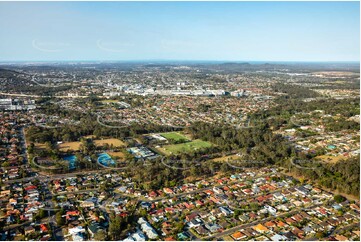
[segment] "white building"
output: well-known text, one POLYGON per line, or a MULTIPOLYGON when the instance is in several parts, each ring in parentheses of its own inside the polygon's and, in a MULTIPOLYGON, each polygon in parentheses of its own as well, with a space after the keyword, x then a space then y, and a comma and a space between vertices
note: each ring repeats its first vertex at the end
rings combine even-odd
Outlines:
POLYGON ((130 236, 136 241, 146 241, 146 237, 145 234, 140 231, 138 231, 130 236))
MULTIPOLYGON (((151 225, 142 217, 138 219, 138 224, 142 225, 141 226, 142 231, 146 234, 149 239, 157 239, 159 237, 157 233, 151 225)), ((139 236, 141 236, 140 234, 139 236)))

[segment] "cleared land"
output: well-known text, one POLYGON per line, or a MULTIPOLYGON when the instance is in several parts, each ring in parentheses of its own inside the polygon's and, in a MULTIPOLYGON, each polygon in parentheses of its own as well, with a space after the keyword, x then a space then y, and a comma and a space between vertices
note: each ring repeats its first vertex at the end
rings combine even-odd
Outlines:
POLYGON ((106 152, 113 157, 117 158, 122 161, 126 160, 125 159, 125 154, 122 152, 106 152))
MULTIPOLYGON (((125 146, 125 143, 119 139, 111 138, 112 139, 94 140, 94 142, 96 146, 101 146, 105 144, 109 144, 109 145, 113 144, 114 147, 121 147, 125 146)), ((66 143, 59 144, 58 147, 60 151, 64 151, 65 152, 69 150, 73 150, 75 151, 79 150, 81 142, 64 142, 66 143)))
POLYGON ((168 132, 164 133, 160 133, 160 135, 167 139, 171 139, 175 141, 178 141, 183 140, 188 141, 189 139, 185 136, 177 132, 168 132))
POLYGON ((213 146, 212 145, 211 143, 197 139, 190 142, 182 143, 183 144, 166 145, 160 148, 158 148, 159 151, 164 154, 167 155, 177 154, 190 152, 201 149, 209 147, 213 146))
POLYGON ((360 73, 355 72, 341 71, 322 71, 318 72, 313 72, 312 74, 327 76, 356 76, 360 73))
POLYGON ((46 145, 43 143, 34 143, 35 149, 40 150, 42 150, 46 148, 46 145))
POLYGON ((75 151, 79 150, 81 142, 64 142, 66 143, 59 144, 58 147, 60 151, 64 151, 65 152, 69 150, 73 150, 75 151))
POLYGON ((118 139, 112 138, 111 139, 95 140, 94 139, 94 143, 98 146, 100 146, 106 144, 112 145, 111 144, 116 147, 126 146, 124 145, 126 144, 122 141, 118 139))
POLYGON ((213 161, 218 162, 225 162, 235 160, 240 160, 241 158, 240 156, 236 155, 227 155, 229 156, 225 156, 213 159, 213 161))
POLYGON ((112 100, 103 100, 100 102, 105 103, 117 103, 120 101, 118 100, 110 99, 112 100))
POLYGON ((329 163, 336 163, 342 160, 343 160, 347 159, 348 158, 343 156, 343 155, 334 156, 328 155, 321 155, 323 156, 318 156, 315 158, 319 159, 324 162, 329 163))

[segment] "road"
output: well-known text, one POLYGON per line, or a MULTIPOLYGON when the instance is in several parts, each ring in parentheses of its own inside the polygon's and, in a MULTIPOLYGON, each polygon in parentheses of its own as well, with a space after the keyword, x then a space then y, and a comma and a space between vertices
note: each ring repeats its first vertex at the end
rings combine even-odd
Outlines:
POLYGON ((82 190, 67 192, 59 192, 55 194, 53 195, 55 196, 60 195, 75 194, 79 194, 93 192, 97 192, 100 190, 98 189, 90 189, 86 190, 82 190))
POLYGON ((349 230, 355 227, 359 227, 361 225, 358 223, 353 223, 355 224, 351 224, 347 226, 337 229, 336 229, 329 235, 331 236, 335 234, 337 234, 341 232, 349 230))
POLYGON ((7 226, 6 225, 3 229, 3 231, 6 231, 17 228, 17 227, 26 226, 30 225, 32 222, 30 221, 25 222, 20 224, 14 224, 7 226))
MULTIPOLYGON (((355 227, 359 228, 360 224, 358 223, 353 223, 355 224, 351 224, 347 226, 337 229, 333 230, 327 237, 330 237, 336 234, 340 234, 340 232, 346 231, 351 229, 355 227)), ((316 237, 314 237, 310 238, 304 239, 304 241, 316 241, 320 239, 316 237)))
POLYGON ((38 179, 44 181, 48 181, 56 179, 60 179, 69 177, 73 177, 77 175, 87 175, 85 174, 92 175, 96 174, 109 173, 105 170, 87 170, 89 171, 84 171, 71 173, 59 174, 48 174, 50 175, 41 174, 37 176, 23 178, 19 179, 15 179, 4 181, 6 183, 12 183, 28 181, 35 179, 38 179))
POLYGON ((27 144, 25 137, 25 134, 24 127, 22 127, 20 132, 21 138, 21 143, 20 141, 22 148, 22 153, 21 151, 23 158, 24 156, 24 161, 25 163, 28 162, 27 144))
MULTIPOLYGON (((6 181, 5 182, 9 183, 26 181, 34 179, 38 179, 43 182, 45 182, 56 179, 60 179, 74 176, 79 175, 84 175, 88 174, 90 175, 102 173, 106 173, 109 171, 105 170, 100 171, 98 170, 91 170, 89 171, 83 171, 74 173, 62 174, 46 175, 42 174, 36 177, 32 177, 6 181)), ((272 220, 276 217, 272 216, 267 218, 261 219, 256 220, 250 223, 240 225, 216 234, 202 238, 192 233, 197 239, 207 240, 211 240, 217 238, 221 238, 228 235, 232 234, 238 230, 242 229, 272 220)), ((168 195, 167 197, 160 197, 153 199, 143 197, 141 198, 137 198, 138 206, 140 202, 155 202, 175 197, 186 196, 192 194, 198 193, 216 187, 222 187, 225 185, 213 185, 192 191, 175 194, 168 195)), ((56 226, 55 216, 50 216, 50 213, 48 219, 49 224, 53 225, 55 239, 59 240, 63 239, 62 229, 56 226)), ((60 192, 53 195, 79 194, 80 193, 96 192, 100 189, 90 189, 88 190, 82 190, 71 192, 60 192)), ((296 209, 295 211, 287 212, 282 213, 277 215, 277 217, 283 217, 289 214, 293 215, 305 209, 296 209)), ((31 222, 26 222, 19 225, 11 225, 4 228, 5 231, 11 229, 16 228, 20 226, 25 226, 31 224, 31 222)), ((23 145, 24 155, 26 158, 26 151, 27 145, 25 139, 24 130, 22 127, 21 134, 24 140, 23 145)), ((346 227, 338 229, 333 231, 332 234, 354 227, 357 224, 353 224, 346 227)), ((252 178, 255 179, 261 177, 269 176, 271 174, 263 174, 252 178)), ((118 195, 125 197, 130 197, 134 198, 134 196, 123 194, 118 195)), ((267 194, 272 194, 282 190, 283 189, 278 189, 267 194)), ((261 195, 259 194, 257 195, 247 197, 247 199, 253 198, 261 195)), ((320 205, 314 205, 307 208, 306 209, 311 209, 320 205)), ((240 182, 236 181, 228 184, 230 185, 240 182)), ((100 205, 101 209, 105 209, 105 206, 101 206, 100 205)), ((43 222, 45 219, 40 220, 43 222)), ((232 152, 238 152, 237 150, 232 152)))
MULTIPOLYGON (((34 223, 36 222, 29 221, 19 224, 14 224, 4 227, 3 230, 6 231, 20 227, 25 226, 27 226, 33 223, 34 223)), ((41 218, 40 223, 48 223, 49 219, 49 217, 46 217, 42 219, 41 218)))
MULTIPOLYGON (((272 216, 267 218, 257 220, 251 223, 243 224, 245 225, 240 225, 224 231, 220 233, 206 237, 203 237, 202 240, 211 240, 215 238, 221 238, 223 237, 234 233, 241 229, 248 228, 246 227, 254 226, 260 223, 264 223, 271 220, 274 220, 276 217, 272 216)), ((304 208, 302 209, 298 209, 294 211, 289 212, 285 212, 277 215, 277 219, 278 218, 286 216, 288 214, 292 215, 304 210, 304 208)), ((307 209, 311 209, 316 207, 320 205, 314 205, 306 208, 307 209)))
POLYGON ((86 98, 89 96, 54 96, 38 95, 28 94, 10 93, 6 93, 0 92, 0 95, 9 96, 21 97, 25 97, 42 98, 48 97, 57 98, 72 98, 70 99, 79 98, 86 98))
MULTIPOLYGON (((226 184, 208 186, 203 188, 188 192, 180 193, 168 195, 167 197, 161 197, 153 199, 141 198, 139 198, 139 201, 144 202, 156 202, 160 201, 164 199, 167 199, 175 197, 188 195, 201 192, 207 190, 211 190, 215 187, 220 188, 218 187, 230 186, 238 183, 241 181, 235 181, 224 185, 226 184)), ((262 177, 266 177, 272 174, 273 173, 269 173, 253 177, 253 179, 261 178, 262 177)), ((272 192, 270 193, 273 193, 281 190, 276 190, 272 192)), ((259 195, 255 195, 255 197, 262 195, 260 193, 259 195)), ((127 196, 126 194, 125 196, 127 196)))

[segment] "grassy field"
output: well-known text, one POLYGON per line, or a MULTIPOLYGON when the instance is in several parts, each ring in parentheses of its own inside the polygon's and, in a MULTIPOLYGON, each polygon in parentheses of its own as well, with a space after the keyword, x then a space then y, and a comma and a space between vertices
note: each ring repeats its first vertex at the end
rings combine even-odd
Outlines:
POLYGON ((46 149, 46 147, 44 143, 34 143, 35 150, 39 151, 38 152, 42 150, 46 149))
POLYGON ((59 150, 65 152, 69 150, 73 150, 75 151, 79 150, 81 142, 65 142, 63 143, 58 145, 59 150))
POLYGON ((98 146, 100 146, 106 144, 106 143, 110 145, 113 144, 113 146, 118 147, 125 146, 125 143, 122 141, 118 139, 112 138, 111 139, 95 140, 94 139, 94 143, 98 146))
POLYGON ((212 145, 211 143, 197 139, 190 142, 182 143, 183 144, 166 145, 158 149, 160 152, 166 155, 178 154, 182 153, 186 153, 192 151, 198 150, 204 148, 211 147, 212 145))
MULTIPOLYGON (((101 146, 107 143, 108 144, 110 145, 113 144, 113 146, 117 147, 121 147, 125 146, 125 143, 119 139, 111 138, 112 139, 94 140, 95 145, 97 146, 101 146)), ((59 150, 65 152, 69 150, 73 150, 75 151, 79 150, 79 149, 81 142, 65 142, 63 143, 58 145, 59 150)))
POLYGON ((125 159, 125 154, 122 152, 106 152, 113 157, 114 157, 122 161, 126 160, 125 159))
POLYGON ((115 100, 109 99, 111 100, 103 100, 100 102, 105 103, 115 103, 119 102, 119 100, 115 100))
POLYGON ((183 140, 188 140, 186 141, 190 140, 185 136, 177 132, 168 132, 164 133, 160 133, 160 135, 167 139, 171 139, 176 141, 183 140))
POLYGON ((348 159, 342 155, 335 156, 327 155, 323 155, 321 156, 317 156, 316 158, 321 160, 322 161, 327 163, 331 163, 331 164, 339 162, 341 160, 343 160, 348 159))
POLYGON ((225 156, 213 159, 213 161, 218 162, 225 162, 234 160, 238 160, 242 158, 241 157, 237 155, 227 155, 229 156, 225 156))

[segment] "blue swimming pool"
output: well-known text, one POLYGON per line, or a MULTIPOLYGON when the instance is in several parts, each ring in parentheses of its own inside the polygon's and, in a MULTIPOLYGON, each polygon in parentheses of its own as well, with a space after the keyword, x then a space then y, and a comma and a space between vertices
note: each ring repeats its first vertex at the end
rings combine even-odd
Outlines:
POLYGON ((67 155, 62 158, 63 159, 69 162, 69 169, 75 169, 76 167, 76 163, 77 159, 75 155, 67 155))
POLYGON ((98 162, 103 165, 105 166, 114 165, 115 165, 115 161, 111 158, 109 154, 105 153, 102 153, 98 155, 98 162))

